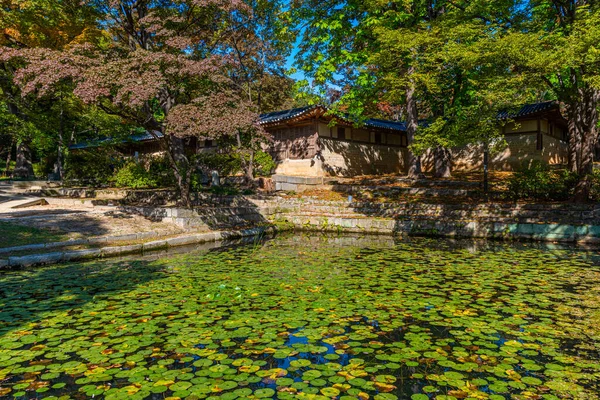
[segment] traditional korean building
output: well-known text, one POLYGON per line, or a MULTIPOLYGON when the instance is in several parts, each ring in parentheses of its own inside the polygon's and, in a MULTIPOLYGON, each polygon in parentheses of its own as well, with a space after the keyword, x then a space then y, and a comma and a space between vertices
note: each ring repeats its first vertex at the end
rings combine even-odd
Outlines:
MULTIPOLYGON (((375 175, 406 172, 408 155, 406 127, 403 122, 369 118, 356 128, 351 120, 328 115, 326 107, 317 105, 262 114, 259 123, 274 137, 271 145, 266 149, 277 163, 276 174, 281 175, 314 177, 375 175)), ((567 122, 562 116, 557 102, 544 102, 524 106, 515 113, 504 112, 499 115, 499 126, 507 142, 507 147, 493 155, 490 161, 490 168, 496 170, 514 170, 537 160, 551 165, 567 163, 567 122), (501 120, 510 120, 510 123, 502 124, 501 120)), ((480 169, 483 161, 481 145, 471 145, 461 148, 452 149, 452 171, 466 171, 480 169)), ((116 145, 125 156, 162 152, 155 134, 146 133, 132 136, 130 140, 116 145)), ((186 145, 196 151, 215 151, 216 142, 208 140, 204 141, 193 138, 186 141, 186 145)), ((433 170, 433 156, 428 152, 422 159, 424 171, 433 170)), ((99 143, 78 143, 70 148, 74 150, 89 148, 99 143)))

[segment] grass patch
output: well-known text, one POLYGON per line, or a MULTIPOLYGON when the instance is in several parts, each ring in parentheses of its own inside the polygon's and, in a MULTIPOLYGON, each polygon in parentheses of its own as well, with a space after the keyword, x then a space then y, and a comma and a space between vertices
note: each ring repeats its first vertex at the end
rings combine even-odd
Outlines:
POLYGON ((0 242, 0 247, 11 247, 32 244, 53 242, 67 240, 68 236, 64 234, 55 232, 48 230, 22 226, 4 222, 0 222, 0 236, 2 239, 0 242))

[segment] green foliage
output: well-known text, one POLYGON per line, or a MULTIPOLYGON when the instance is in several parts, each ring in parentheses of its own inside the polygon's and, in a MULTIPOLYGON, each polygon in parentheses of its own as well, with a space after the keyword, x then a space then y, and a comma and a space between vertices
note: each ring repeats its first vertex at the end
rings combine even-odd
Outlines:
POLYGON ((524 199, 548 201, 562 201, 570 198, 578 181, 577 175, 566 170, 562 169, 553 169, 537 161, 530 166, 517 171, 509 180, 508 188, 511 198, 516 199, 524 199))
POLYGON ((134 161, 129 161, 119 169, 115 173, 112 180, 116 187, 126 188, 141 189, 154 188, 158 186, 158 181, 157 177, 145 168, 141 163, 134 161))
POLYGON ((101 148, 96 148, 91 151, 83 151, 69 154, 66 159, 65 166, 65 183, 69 185, 78 185, 107 186, 113 176, 113 172, 123 164, 122 156, 116 152, 109 149, 101 148))
POLYGON ((158 188, 170 187, 174 185, 175 181, 173 173, 169 163, 166 157, 149 157, 151 158, 136 160, 130 160, 117 170, 111 179, 111 183, 116 187, 139 189, 158 188))
POLYGON ((600 170, 596 169, 594 169, 592 173, 593 174, 588 175, 588 178, 591 182, 591 184, 590 199, 594 201, 600 201, 600 170))
POLYGON ((109 147, 99 147, 91 151, 83 151, 70 154, 67 158, 65 180, 69 185, 111 186, 138 189, 145 188, 170 187, 174 185, 174 177, 168 161, 163 157, 153 157, 136 161, 131 159, 125 160, 122 155, 109 147))
POLYGON ((255 174, 259 176, 270 176, 273 172, 277 165, 271 156, 271 155, 263 151, 257 151, 254 156, 255 170, 255 174))

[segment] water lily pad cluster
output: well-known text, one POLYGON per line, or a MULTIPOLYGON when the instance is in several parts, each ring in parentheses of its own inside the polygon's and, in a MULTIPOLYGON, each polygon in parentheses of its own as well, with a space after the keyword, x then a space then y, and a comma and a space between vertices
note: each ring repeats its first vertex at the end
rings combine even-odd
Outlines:
POLYGON ((422 239, 394 243, 325 237, 285 236, 257 246, 246 246, 148 260, 142 259, 64 265, 4 273, 0 278, 0 398, 210 399, 414 399, 595 399, 600 391, 600 271, 592 252, 564 249, 552 250, 501 245, 479 249, 451 242, 422 239))

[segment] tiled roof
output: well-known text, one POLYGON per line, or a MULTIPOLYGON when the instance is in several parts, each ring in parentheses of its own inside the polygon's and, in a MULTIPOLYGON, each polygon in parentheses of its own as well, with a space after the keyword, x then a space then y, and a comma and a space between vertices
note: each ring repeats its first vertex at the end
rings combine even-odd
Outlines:
POLYGON ((524 105, 521 109, 516 112, 507 111, 503 111, 498 114, 498 119, 519 118, 528 116, 552 110, 552 109, 560 107, 556 101, 546 101, 548 102, 543 102, 524 105))
POLYGON ((267 113, 261 114, 259 117, 259 124, 270 124, 280 122, 288 121, 295 118, 303 115, 313 110, 322 107, 318 105, 313 106, 308 106, 286 110, 278 111, 267 113))
POLYGON ((387 129, 401 131, 406 131, 406 125, 404 122, 378 119, 369 119, 364 122, 365 126, 374 128, 387 129))
MULTIPOLYGON (((289 121, 307 114, 316 109, 321 108, 325 111, 327 110, 324 106, 317 105, 313 106, 309 106, 287 110, 261 114, 259 118, 259 123, 262 125, 273 124, 281 122, 289 121)), ((402 131, 406 131, 406 127, 405 123, 388 120, 376 119, 368 119, 363 122, 366 127, 402 131)))
MULTIPOLYGON (((155 130, 154 135, 147 131, 142 133, 130 135, 127 139, 121 141, 118 143, 139 142, 150 141, 155 139, 155 137, 161 138, 164 135, 160 132, 156 131, 155 130)), ((76 149, 81 149, 92 148, 97 147, 103 144, 113 142, 113 138, 107 137, 95 140, 85 141, 75 144, 69 146, 69 149, 73 150, 76 149)))

